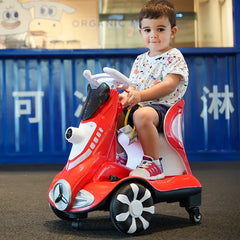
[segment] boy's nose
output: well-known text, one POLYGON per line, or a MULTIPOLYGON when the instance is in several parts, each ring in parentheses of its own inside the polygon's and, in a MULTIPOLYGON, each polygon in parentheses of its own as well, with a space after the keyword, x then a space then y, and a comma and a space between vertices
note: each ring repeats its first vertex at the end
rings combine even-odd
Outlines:
POLYGON ((157 32, 156 31, 152 31, 151 34, 151 36, 149 37, 153 38, 157 37, 157 32))

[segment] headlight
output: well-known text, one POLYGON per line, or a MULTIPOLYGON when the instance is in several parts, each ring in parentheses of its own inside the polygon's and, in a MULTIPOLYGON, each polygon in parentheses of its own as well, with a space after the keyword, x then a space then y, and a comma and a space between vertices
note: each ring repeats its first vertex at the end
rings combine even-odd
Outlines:
POLYGON ((87 191, 83 189, 79 191, 76 197, 73 205, 72 208, 76 209, 77 208, 81 208, 86 207, 90 205, 94 202, 94 196, 90 193, 87 191))
POLYGON ((85 134, 86 134, 82 128, 80 128, 70 127, 66 130, 65 135, 66 140, 70 142, 71 143, 80 143, 83 138, 84 138, 85 134))

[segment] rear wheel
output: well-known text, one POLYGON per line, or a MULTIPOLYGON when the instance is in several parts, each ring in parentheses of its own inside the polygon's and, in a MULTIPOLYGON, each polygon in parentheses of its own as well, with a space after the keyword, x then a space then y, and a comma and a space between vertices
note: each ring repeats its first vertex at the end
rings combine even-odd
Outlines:
POLYGON ((152 216, 154 214, 155 210, 151 193, 147 188, 140 184, 135 183, 131 183, 123 186, 116 192, 111 201, 110 207, 110 211, 111 219, 116 228, 121 232, 129 234, 135 234, 147 229, 149 227, 152 216))
POLYGON ((194 208, 186 209, 189 214, 189 218, 191 222, 198 224, 201 223, 202 217, 201 213, 200 212, 198 207, 192 207, 194 208))

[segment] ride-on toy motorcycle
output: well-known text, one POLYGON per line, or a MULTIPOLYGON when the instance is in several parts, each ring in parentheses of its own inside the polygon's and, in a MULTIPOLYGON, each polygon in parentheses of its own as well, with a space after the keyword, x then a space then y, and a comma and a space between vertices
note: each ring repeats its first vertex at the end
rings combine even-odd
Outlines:
POLYGON ((155 210, 154 204, 161 202, 179 202, 181 207, 185 207, 192 223, 200 223, 201 217, 199 210, 201 203, 201 183, 192 175, 185 151, 182 136, 182 122, 184 102, 182 99, 169 109, 166 115, 164 123, 164 133, 159 135, 161 143, 160 155, 165 175, 164 179, 152 181, 139 177, 129 176, 130 171, 140 163, 143 154, 139 140, 129 144, 129 138, 124 132, 120 133, 118 138, 128 154, 128 164, 124 166, 116 162, 116 125, 117 119, 122 110, 122 106, 120 102, 118 89, 124 89, 128 87, 130 81, 123 75, 112 68, 104 68, 104 73, 92 75, 89 70, 84 70, 84 76, 97 87, 93 89, 88 85, 88 95, 83 107, 79 127, 71 127, 66 130, 66 139, 73 145, 67 163, 64 168, 54 179, 50 186, 48 197, 51 209, 58 217, 75 222, 84 221, 89 211, 100 210, 109 211, 111 219, 115 227, 121 232, 129 234, 134 234, 147 229, 155 210))

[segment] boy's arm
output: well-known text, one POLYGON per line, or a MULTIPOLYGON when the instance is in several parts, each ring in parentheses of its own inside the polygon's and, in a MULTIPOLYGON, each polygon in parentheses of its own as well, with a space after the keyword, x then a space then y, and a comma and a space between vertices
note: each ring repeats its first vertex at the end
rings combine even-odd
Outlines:
POLYGON ((169 74, 165 77, 164 81, 148 89, 142 90, 143 91, 130 90, 128 91, 127 89, 128 95, 127 94, 128 100, 128 104, 126 105, 130 104, 129 108, 130 107, 132 107, 140 102, 142 102, 164 97, 168 95, 174 91, 182 78, 182 76, 177 74, 169 74))
POLYGON ((179 84, 179 83, 182 78, 182 76, 177 74, 169 74, 165 77, 164 81, 148 89, 146 89, 140 92, 140 97, 142 102, 164 97, 175 91, 175 90, 179 84))

